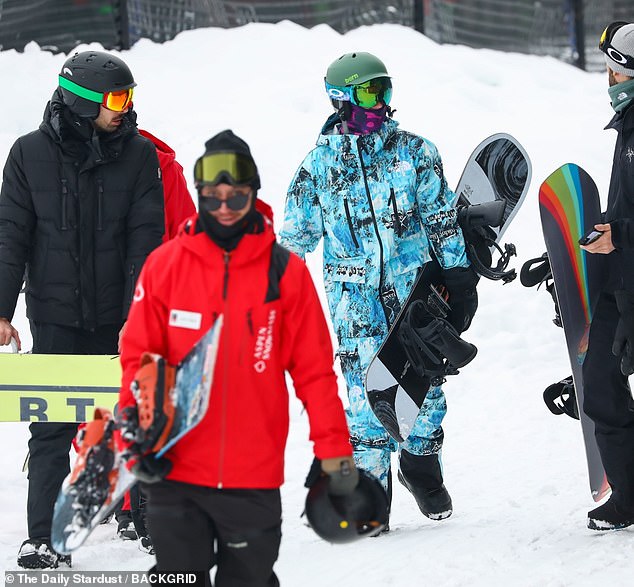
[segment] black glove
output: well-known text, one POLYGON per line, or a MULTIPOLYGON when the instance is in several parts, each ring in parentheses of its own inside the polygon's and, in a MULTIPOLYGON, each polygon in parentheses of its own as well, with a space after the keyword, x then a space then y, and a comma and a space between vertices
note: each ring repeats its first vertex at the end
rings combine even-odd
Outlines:
POLYGON ((478 300, 476 287, 479 280, 478 274, 470 267, 465 268, 461 267, 442 270, 441 280, 447 289, 449 294, 449 298, 448 303, 451 311, 448 320, 455 329, 460 334, 468 329, 474 316, 478 306, 478 300))
POLYGON ((634 293, 623 290, 617 290, 615 294, 616 301, 620 316, 617 326, 614 341, 612 348, 612 353, 616 356, 621 358, 620 363, 621 371, 627 378, 634 373, 634 293))
POLYGON ((172 468, 172 462, 164 456, 157 459, 154 453, 150 453, 139 458, 132 466, 131 472, 142 482, 150 484, 156 483, 162 480, 168 475, 172 468))
POLYGON ((359 478, 359 474, 354 464, 352 457, 342 457, 336 458, 320 460, 316 458, 313 461, 305 482, 305 487, 309 488, 316 484, 318 480, 324 476, 328 476, 328 493, 332 495, 342 496, 352 494, 358 485, 359 478))

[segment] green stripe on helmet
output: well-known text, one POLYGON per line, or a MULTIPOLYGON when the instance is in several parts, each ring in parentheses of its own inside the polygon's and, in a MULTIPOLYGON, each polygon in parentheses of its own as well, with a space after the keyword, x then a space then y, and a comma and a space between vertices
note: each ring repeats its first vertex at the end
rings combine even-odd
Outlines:
POLYGON ((103 94, 83 87, 70 80, 69 80, 59 75, 59 86, 82 98, 86 99, 93 102, 101 103, 103 99, 103 94))

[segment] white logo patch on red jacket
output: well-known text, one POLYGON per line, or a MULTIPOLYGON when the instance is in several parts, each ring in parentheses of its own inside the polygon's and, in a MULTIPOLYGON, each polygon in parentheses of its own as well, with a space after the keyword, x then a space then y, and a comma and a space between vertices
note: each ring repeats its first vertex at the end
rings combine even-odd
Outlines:
POLYGON ((276 310, 270 310, 268 318, 268 325, 261 327, 258 330, 255 346, 254 357, 254 368, 257 373, 261 373, 265 371, 267 367, 267 363, 270 357, 272 346, 273 348, 273 331, 276 315, 276 310))
POLYGON ((136 286, 134 294, 133 299, 134 302, 138 302, 142 300, 143 299, 145 294, 144 289, 142 283, 138 282, 136 286))
POLYGON ((169 317, 169 326, 177 327, 195 330, 199 330, 201 327, 202 319, 202 315, 201 313, 175 309, 171 309, 169 317))

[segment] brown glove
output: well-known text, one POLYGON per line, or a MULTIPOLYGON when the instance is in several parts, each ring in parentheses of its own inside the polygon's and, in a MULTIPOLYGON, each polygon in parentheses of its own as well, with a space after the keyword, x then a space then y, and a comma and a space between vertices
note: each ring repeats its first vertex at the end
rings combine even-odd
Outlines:
POLYGON ((341 496, 350 494, 354 491, 358 484, 359 478, 359 474, 356 468, 353 458, 349 456, 321 459, 321 468, 324 474, 328 475, 329 479, 329 494, 341 496))

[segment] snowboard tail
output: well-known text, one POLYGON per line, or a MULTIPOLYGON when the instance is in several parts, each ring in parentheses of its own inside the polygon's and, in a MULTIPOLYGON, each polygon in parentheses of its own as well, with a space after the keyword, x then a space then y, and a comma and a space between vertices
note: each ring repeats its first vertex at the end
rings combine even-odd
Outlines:
POLYGON ((558 309, 565 335, 584 441, 586 453, 591 493, 595 501, 601 500, 610 490, 601 461, 594 434, 594 424, 583 412, 584 387, 582 367, 588 348, 588 338, 593 312, 601 290, 603 279, 603 264, 598 255, 588 254, 579 247, 578 240, 601 220, 600 204, 597 187, 591 177, 580 167, 570 163, 564 165, 551 174, 541 185, 539 193, 540 216, 556 293, 558 309))

